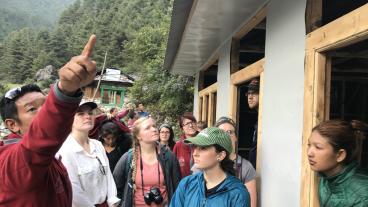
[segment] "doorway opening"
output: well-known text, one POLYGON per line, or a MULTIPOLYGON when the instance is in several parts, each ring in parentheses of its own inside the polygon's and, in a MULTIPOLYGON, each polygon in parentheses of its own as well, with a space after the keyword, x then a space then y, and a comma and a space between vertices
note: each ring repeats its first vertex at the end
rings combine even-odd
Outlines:
MULTIPOLYGON (((327 53, 329 59, 330 57, 331 65, 331 77, 330 94, 329 115, 329 119, 342 119, 347 121, 358 120, 368 124, 368 39, 327 53)), ((361 167, 368 168, 368 142, 367 138, 360 140, 359 153, 359 159, 361 167)), ((364 135, 368 135, 366 131, 364 135)))

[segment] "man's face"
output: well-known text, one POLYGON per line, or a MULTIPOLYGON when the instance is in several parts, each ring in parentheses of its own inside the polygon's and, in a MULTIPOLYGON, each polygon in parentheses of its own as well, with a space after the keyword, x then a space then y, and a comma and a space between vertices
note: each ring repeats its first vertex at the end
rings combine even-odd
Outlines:
POLYGON ((27 132, 32 121, 39 111, 43 105, 46 97, 42 93, 38 92, 31 92, 24 95, 18 99, 15 103, 18 113, 18 121, 12 120, 14 121, 14 125, 9 129, 14 132, 20 132, 20 134, 23 134, 27 132))
POLYGON ((197 123, 192 121, 192 120, 184 118, 182 127, 183 131, 187 138, 188 137, 193 137, 197 132, 197 123))
POLYGON ((144 111, 144 105, 142 104, 140 104, 139 103, 138 108, 140 111, 144 111))
POLYGON ((258 109, 259 101, 259 93, 255 91, 249 91, 247 92, 247 96, 248 104, 250 109, 254 109, 256 110, 258 109))

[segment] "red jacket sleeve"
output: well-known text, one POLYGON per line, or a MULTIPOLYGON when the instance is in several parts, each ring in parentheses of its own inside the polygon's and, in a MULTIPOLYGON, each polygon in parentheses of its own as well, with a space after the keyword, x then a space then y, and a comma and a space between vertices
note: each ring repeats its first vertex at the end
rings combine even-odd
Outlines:
POLYGON ((43 179, 56 153, 59 149, 70 132, 74 115, 79 103, 80 99, 76 98, 75 102, 67 102, 63 98, 56 95, 52 87, 44 104, 32 122, 29 129, 23 137, 21 142, 19 143, 3 147, 0 151, 0 176, 1 184, 4 188, 6 187, 10 190, 18 191, 21 189, 27 190, 26 189, 41 183, 39 181, 43 179))
POLYGON ((121 119, 125 117, 129 112, 129 110, 123 109, 123 110, 119 112, 116 116, 116 118, 120 120, 121 119))

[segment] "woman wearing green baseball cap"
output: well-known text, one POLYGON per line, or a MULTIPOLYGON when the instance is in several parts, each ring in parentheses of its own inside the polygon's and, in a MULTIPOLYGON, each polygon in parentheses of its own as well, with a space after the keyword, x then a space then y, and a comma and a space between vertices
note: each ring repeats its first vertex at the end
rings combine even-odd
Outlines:
POLYGON ((249 194, 243 183, 234 176, 235 172, 233 167, 233 163, 229 157, 233 150, 231 140, 228 134, 224 131, 216 127, 211 127, 201 131, 198 135, 192 138, 187 138, 185 142, 194 145, 193 158, 197 168, 201 170, 201 172, 185 177, 180 183, 171 201, 170 206, 173 207, 192 206, 190 207, 209 206, 245 207, 249 207, 250 197, 249 199, 249 194))

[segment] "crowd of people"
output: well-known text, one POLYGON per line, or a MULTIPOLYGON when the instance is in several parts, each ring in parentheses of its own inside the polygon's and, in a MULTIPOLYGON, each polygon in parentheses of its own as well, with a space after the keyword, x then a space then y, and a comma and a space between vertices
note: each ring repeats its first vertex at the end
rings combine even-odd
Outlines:
MULTIPOLYGON (((238 135, 237 124, 230 117, 220 117, 214 127, 208 127, 203 123, 198 123, 194 115, 186 114, 179 117, 179 125, 182 133, 176 143, 173 127, 166 122, 158 126, 154 118, 145 111, 142 103, 138 104, 138 112, 130 106, 120 111, 114 108, 96 115, 97 103, 81 101, 83 94, 80 89, 92 81, 96 73, 96 63, 90 59, 96 38, 93 34, 80 55, 72 58, 59 72, 59 81, 52 86, 47 96, 35 85, 30 84, 8 91, 0 101, 1 115, 7 128, 12 132, 7 138, 14 141, 0 145, 0 206, 39 206, 114 207, 119 206, 128 207, 132 206, 141 207, 150 206, 193 207, 206 206, 257 207, 256 161, 257 127, 255 126, 250 156, 246 159, 238 154, 238 135), (126 123, 120 120, 127 116, 126 123)), ((313 128, 308 144, 308 158, 312 170, 318 172, 320 178, 319 195, 321 206, 339 207, 340 206, 368 206, 368 174, 358 168, 359 156, 357 143, 366 134, 368 127, 363 122, 355 121, 330 120, 322 122, 313 128)), ((247 93, 249 108, 257 111, 258 103, 259 80, 255 79, 250 82, 247 93)))

